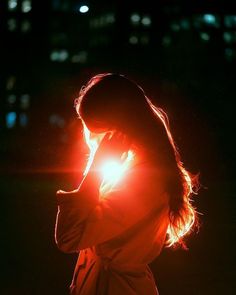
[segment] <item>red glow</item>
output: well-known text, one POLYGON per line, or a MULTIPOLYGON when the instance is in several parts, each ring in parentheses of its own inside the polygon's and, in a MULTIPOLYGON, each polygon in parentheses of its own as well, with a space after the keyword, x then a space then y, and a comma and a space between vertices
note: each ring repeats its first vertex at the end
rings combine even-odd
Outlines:
MULTIPOLYGON (((119 161, 113 159, 109 159, 99 168, 102 175, 103 179, 100 189, 101 197, 110 191, 111 191, 114 186, 121 180, 125 173, 128 169, 134 157, 134 153, 131 151, 122 154, 120 163, 119 161)), ((105 133, 99 134, 95 134, 91 133, 85 124, 83 122, 84 128, 84 134, 85 140, 90 150, 90 152, 86 168, 84 174, 87 174, 93 161, 94 156, 99 144, 103 137, 104 137, 105 133)))

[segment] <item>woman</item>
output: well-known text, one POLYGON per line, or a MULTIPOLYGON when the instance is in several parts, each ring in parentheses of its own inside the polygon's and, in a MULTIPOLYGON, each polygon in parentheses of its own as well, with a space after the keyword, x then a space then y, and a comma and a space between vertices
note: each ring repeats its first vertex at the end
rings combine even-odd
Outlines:
POLYGON ((79 252, 79 256, 71 286, 71 294, 90 295, 100 294, 119 295, 153 295, 158 293, 153 276, 148 266, 159 254, 164 245, 171 246, 178 244, 184 246, 183 238, 193 227, 196 222, 196 213, 190 202, 190 197, 193 193, 194 179, 184 168, 172 137, 165 112, 153 105, 144 92, 137 84, 121 75, 108 73, 94 76, 81 91, 79 98, 76 102, 76 109, 83 124, 86 142, 90 145, 90 155, 84 177, 78 189, 71 192, 58 191, 57 195, 58 205, 58 210, 55 234, 58 247, 65 253, 79 252), (104 164, 108 164, 108 173, 104 173, 104 164))

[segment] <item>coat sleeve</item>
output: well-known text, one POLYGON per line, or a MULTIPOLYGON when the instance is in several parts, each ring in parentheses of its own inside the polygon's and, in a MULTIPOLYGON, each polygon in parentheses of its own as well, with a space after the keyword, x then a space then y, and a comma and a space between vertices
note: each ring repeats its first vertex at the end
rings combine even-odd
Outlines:
POLYGON ((152 212, 158 210, 162 209, 166 200, 165 193, 161 193, 150 179, 151 178, 142 179, 142 183, 146 181, 145 185, 140 184, 140 180, 135 182, 129 182, 128 186, 122 187, 112 191, 99 201, 88 202, 83 196, 78 193, 64 196, 62 195, 58 197, 58 209, 55 233, 56 242, 60 250, 67 253, 75 252, 107 241, 118 236, 136 224, 152 212))

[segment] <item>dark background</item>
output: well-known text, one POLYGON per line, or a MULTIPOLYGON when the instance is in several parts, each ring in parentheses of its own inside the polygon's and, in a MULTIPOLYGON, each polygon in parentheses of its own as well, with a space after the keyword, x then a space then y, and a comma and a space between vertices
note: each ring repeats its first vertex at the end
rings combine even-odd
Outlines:
POLYGON ((87 150, 82 140, 81 124, 77 118, 73 104, 81 87, 92 75, 102 72, 118 72, 136 80, 145 90, 148 96, 168 113, 172 131, 186 168, 195 173, 200 172, 201 189, 194 203, 200 213, 200 230, 187 239, 188 251, 164 249, 162 253, 151 265, 161 295, 176 294, 231 294, 236 294, 236 246, 235 159, 235 110, 236 78, 235 74, 236 58, 236 8, 233 1, 173 1, 129 1, 87 1, 53 0, 47 1, 5 0, 0 2, 0 32, 1 36, 0 55, 0 185, 1 207, 0 223, 1 229, 1 272, 0 293, 5 295, 18 294, 67 294, 77 256, 62 254, 56 247, 54 240, 54 226, 57 208, 54 193, 61 188, 67 190, 75 188, 80 181, 86 158, 87 150), (85 14, 79 11, 85 4, 90 9, 85 14))

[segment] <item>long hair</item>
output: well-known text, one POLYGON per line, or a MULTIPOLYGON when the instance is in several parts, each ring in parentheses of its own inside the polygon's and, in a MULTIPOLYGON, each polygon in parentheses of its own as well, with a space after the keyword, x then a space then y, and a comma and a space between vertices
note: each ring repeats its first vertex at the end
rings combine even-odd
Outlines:
POLYGON ((169 226, 167 232, 167 236, 166 245, 170 247, 178 244, 186 248, 183 238, 192 231, 197 222, 197 214, 191 199, 192 195, 197 193, 198 185, 198 175, 193 175, 185 169, 178 150, 171 133, 168 118, 165 112, 160 108, 156 107, 146 95, 141 87, 131 80, 122 75, 109 73, 95 75, 81 90, 78 98, 75 103, 76 110, 80 117, 84 125, 84 133, 91 131, 97 133, 109 131, 120 131, 127 135, 134 144, 144 147, 147 150, 157 166, 162 170, 165 177, 166 190, 169 194, 170 198, 169 203, 169 226))

